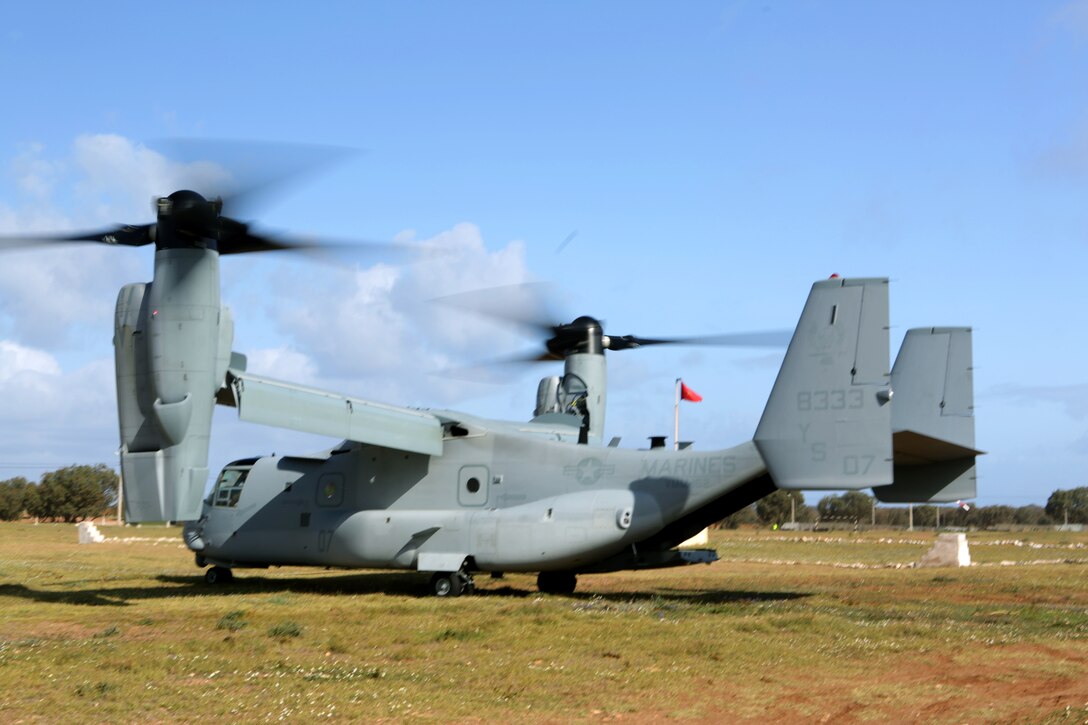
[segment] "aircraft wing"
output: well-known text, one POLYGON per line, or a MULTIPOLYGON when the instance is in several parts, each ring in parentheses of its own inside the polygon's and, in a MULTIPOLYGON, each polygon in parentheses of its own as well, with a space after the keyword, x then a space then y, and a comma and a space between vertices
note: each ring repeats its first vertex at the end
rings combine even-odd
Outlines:
POLYGON ((427 412, 382 404, 258 376, 232 368, 227 371, 224 387, 217 394, 217 403, 238 408, 240 418, 246 421, 360 442, 410 452, 432 455, 442 455, 442 427, 439 419, 427 412))

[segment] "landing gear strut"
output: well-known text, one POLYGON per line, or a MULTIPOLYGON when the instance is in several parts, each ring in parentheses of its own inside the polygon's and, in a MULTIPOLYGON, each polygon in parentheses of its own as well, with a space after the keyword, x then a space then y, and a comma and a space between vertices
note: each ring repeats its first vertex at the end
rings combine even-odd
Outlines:
POLYGON ((472 576, 467 572, 463 570, 456 572, 436 572, 431 579, 431 590, 434 595, 440 597, 454 597, 471 594, 475 591, 475 583, 472 576))
POLYGON ((552 594, 570 595, 575 591, 577 580, 576 576, 573 572, 567 571, 544 571, 539 573, 537 583, 539 591, 543 593, 552 594))

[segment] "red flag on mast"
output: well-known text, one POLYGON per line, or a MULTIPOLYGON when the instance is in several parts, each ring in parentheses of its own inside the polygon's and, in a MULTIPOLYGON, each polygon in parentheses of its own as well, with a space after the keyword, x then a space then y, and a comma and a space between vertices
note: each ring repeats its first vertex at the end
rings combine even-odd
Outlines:
POLYGON ((682 381, 680 382, 681 390, 681 399, 692 402, 701 402, 703 397, 691 389, 682 381))

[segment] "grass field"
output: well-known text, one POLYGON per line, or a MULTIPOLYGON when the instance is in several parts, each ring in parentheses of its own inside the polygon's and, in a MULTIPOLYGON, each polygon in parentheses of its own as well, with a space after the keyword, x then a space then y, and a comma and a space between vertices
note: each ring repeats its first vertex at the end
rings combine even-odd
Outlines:
POLYGON ((580 577, 575 596, 543 596, 535 591, 535 576, 478 577, 478 595, 445 601, 426 596, 426 575, 407 573, 329 571, 289 568, 239 573, 233 585, 213 589, 204 584, 176 529, 105 527, 106 544, 78 545, 74 525, 0 524, 0 712, 5 722, 64 721, 382 721, 415 720, 819 722, 1088 722, 1088 533, 969 534, 975 567, 956 569, 910 569, 933 542, 933 532, 826 533, 711 532, 722 561, 710 566, 580 577))

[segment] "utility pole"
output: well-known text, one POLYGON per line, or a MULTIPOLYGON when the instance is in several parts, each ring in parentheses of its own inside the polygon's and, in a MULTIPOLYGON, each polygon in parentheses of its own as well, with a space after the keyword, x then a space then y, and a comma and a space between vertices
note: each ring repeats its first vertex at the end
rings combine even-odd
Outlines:
POLYGON ((908 531, 913 531, 913 504, 908 504, 908 531))
POLYGON ((789 496, 791 505, 791 519, 790 517, 791 526, 795 526, 796 522, 795 517, 795 501, 792 491, 789 496))
POLYGON ((682 380, 678 377, 675 382, 675 394, 674 417, 674 450, 679 451, 679 405, 681 397, 681 388, 682 380))
POLYGON ((117 517, 118 527, 123 525, 122 515, 123 505, 123 471, 118 474, 118 484, 117 507, 117 517))

